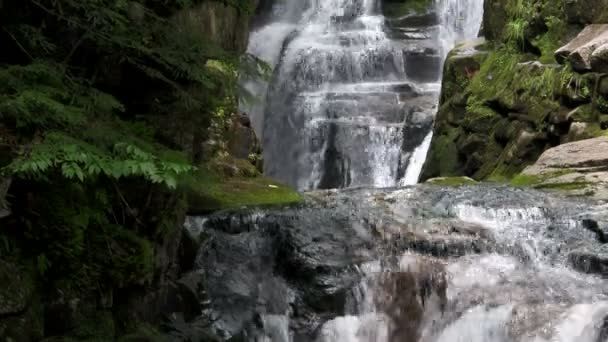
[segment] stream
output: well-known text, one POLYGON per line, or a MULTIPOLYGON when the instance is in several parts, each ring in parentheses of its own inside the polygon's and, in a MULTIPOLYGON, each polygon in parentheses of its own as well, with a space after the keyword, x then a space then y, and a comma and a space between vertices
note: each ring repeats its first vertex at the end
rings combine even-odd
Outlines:
POLYGON ((608 342, 608 233, 608 204, 536 190, 486 184, 449 187, 416 184, 429 147, 441 84, 442 62, 459 40, 477 37, 483 13, 482 0, 436 0, 429 12, 397 18, 384 18, 377 0, 287 0, 278 2, 251 33, 249 51, 275 68, 271 80, 247 80, 244 86, 264 101, 242 105, 264 145, 265 174, 305 191, 304 203, 283 209, 246 209, 187 219, 186 228, 200 244, 194 268, 179 283, 195 291, 206 309, 189 319, 188 330, 207 329, 229 341, 278 342, 608 342))
POLYGON ((471 342, 533 341, 538 342, 604 342, 608 337, 608 246, 603 243, 596 227, 606 227, 608 217, 606 204, 563 197, 539 191, 491 185, 478 185, 456 188, 420 185, 398 189, 352 189, 308 192, 304 204, 285 209, 242 211, 188 218, 187 227, 193 235, 206 237, 197 257, 197 269, 190 276, 203 282, 209 300, 206 315, 212 318, 214 330, 227 339, 237 336, 246 341, 382 342, 386 341, 471 342))

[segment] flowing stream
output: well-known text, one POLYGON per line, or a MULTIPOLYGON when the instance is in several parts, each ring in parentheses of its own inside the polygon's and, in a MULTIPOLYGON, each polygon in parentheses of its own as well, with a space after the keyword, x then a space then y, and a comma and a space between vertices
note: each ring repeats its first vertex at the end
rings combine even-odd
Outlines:
POLYGON ((447 53, 459 40, 476 37, 480 27, 483 8, 483 0, 436 0, 427 13, 415 13, 399 18, 386 18, 381 15, 381 0, 287 0, 277 4, 265 24, 251 34, 249 52, 268 62, 275 70, 270 83, 254 79, 244 85, 264 101, 244 106, 263 141, 266 174, 303 190, 322 188, 343 188, 361 186, 383 187, 416 184, 429 144, 431 127, 437 104, 442 63, 447 53))
POLYGON ((209 316, 214 318, 214 328, 227 337, 239 337, 245 341, 294 342, 608 342, 608 248, 593 227, 606 227, 608 217, 605 203, 569 198, 530 189, 515 189, 503 186, 477 185, 455 188, 420 185, 397 189, 349 189, 308 193, 306 204, 289 209, 217 214, 206 218, 190 218, 187 227, 191 232, 204 232, 209 242, 201 247, 198 264, 203 272, 210 300, 209 316))
POLYGON ((437 105, 442 63, 450 49, 461 39, 477 37, 483 10, 483 0, 435 0, 431 11, 397 18, 383 18, 380 0, 286 0, 277 3, 251 35, 249 51, 268 62, 275 69, 270 81, 250 80, 243 85, 265 100, 243 106, 263 140, 266 174, 302 189, 344 188, 337 190, 307 192, 305 203, 291 208, 220 213, 205 217, 190 217, 185 227, 195 236, 205 236, 193 272, 180 283, 204 289, 206 310, 196 321, 228 340, 261 342, 608 342, 608 246, 598 234, 608 234, 608 211, 605 203, 565 197, 540 191, 483 184, 455 188, 416 184, 432 137, 432 121, 437 105))

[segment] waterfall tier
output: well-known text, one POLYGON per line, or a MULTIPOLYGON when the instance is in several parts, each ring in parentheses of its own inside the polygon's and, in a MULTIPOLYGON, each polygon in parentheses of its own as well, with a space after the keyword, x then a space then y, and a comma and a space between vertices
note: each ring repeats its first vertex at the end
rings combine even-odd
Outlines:
POLYGON ((481 20, 481 0, 438 0, 428 13, 412 14, 396 18, 386 18, 380 14, 381 3, 376 0, 318 0, 302 6, 298 0, 289 0, 279 5, 268 23, 252 33, 249 50, 276 68, 270 84, 254 80, 246 84, 249 89, 266 100, 262 103, 244 109, 253 117, 254 125, 263 139, 266 174, 301 189, 356 187, 361 186, 386 187, 416 183, 428 144, 423 144, 430 131, 437 104, 442 62, 448 50, 460 39, 476 36, 481 20), (294 11, 299 2, 299 11, 294 11))

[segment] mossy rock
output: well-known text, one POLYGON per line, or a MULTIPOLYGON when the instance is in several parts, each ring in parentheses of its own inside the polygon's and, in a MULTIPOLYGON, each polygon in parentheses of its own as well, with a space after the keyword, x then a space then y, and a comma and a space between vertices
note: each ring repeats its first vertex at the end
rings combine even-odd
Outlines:
POLYGON ((187 196, 188 210, 189 214, 204 214, 220 210, 239 208, 246 206, 280 206, 300 203, 302 199, 301 195, 291 188, 261 175, 257 171, 249 173, 238 172, 230 174, 226 174, 203 166, 197 172, 182 183, 181 187, 187 196))
POLYGON ((433 138, 427 159, 424 166, 421 178, 422 180, 443 176, 457 176, 461 174, 462 165, 460 164, 458 151, 455 140, 461 135, 458 129, 452 129, 445 135, 441 135, 433 138))

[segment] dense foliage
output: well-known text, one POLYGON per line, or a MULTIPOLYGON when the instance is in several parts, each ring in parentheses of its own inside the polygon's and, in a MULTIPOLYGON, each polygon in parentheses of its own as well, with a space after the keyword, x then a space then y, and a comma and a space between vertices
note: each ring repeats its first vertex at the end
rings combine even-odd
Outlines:
MULTIPOLYGON (((262 68, 255 59, 240 56, 239 51, 227 51, 214 42, 186 14, 204 5, 204 1, 173 0, 5 0, 0 2, 0 167, 0 180, 13 179, 7 198, 13 214, 0 221, 0 257, 30 260, 41 276, 72 291, 139 286, 151 283, 159 270, 154 257, 155 244, 161 243, 179 221, 184 212, 183 195, 178 189, 182 176, 190 174, 210 152, 202 149, 203 140, 221 135, 235 109, 239 93, 238 78, 241 70, 256 72, 262 68), (187 142, 174 140, 166 130, 166 123, 177 124, 187 142)), ((223 0, 224 5, 235 7, 243 16, 252 11, 250 0, 223 0)))

